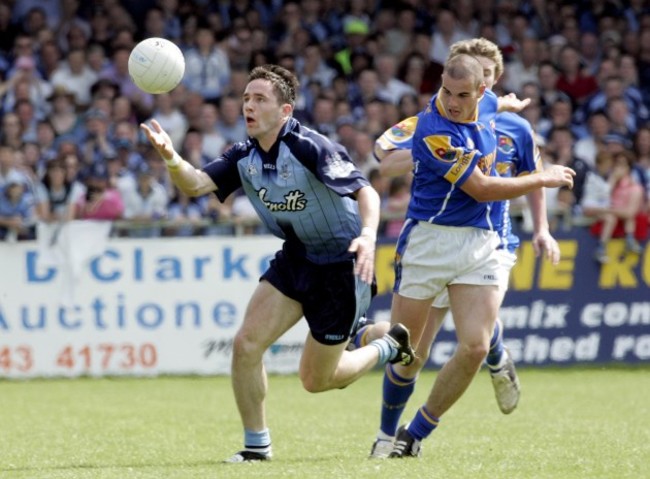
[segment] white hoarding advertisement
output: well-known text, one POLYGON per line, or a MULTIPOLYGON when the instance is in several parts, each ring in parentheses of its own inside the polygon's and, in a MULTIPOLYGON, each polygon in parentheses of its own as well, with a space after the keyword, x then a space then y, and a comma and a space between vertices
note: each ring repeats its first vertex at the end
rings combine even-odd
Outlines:
MULTIPOLYGON (((25 378, 41 376, 199 374, 229 374, 232 340, 242 320, 247 303, 262 273, 282 242, 272 237, 216 237, 139 239, 113 238, 101 244, 101 251, 92 251, 82 233, 67 236, 71 245, 66 258, 53 259, 42 243, 24 242, 0 245, 0 377, 25 378), (81 245, 86 245, 84 255, 70 254, 82 250, 81 245)), ((265 359, 267 371, 283 373, 296 372, 307 329, 304 319, 270 348, 265 359)))

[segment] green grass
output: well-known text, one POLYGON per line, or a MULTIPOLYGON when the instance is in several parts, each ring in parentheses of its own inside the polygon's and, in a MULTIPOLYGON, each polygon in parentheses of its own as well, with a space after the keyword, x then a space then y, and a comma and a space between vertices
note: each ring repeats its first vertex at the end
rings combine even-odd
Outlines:
MULTIPOLYGON (((650 368, 614 369, 524 369, 519 372, 524 390, 518 410, 506 417, 496 408, 488 375, 482 371, 462 399, 445 415, 440 427, 425 441, 422 459, 371 461, 366 459, 378 424, 381 375, 375 371, 344 390, 313 395, 304 392, 296 376, 271 376, 268 403, 269 421, 274 442, 274 461, 262 464, 230 465, 219 462, 241 447, 242 433, 228 378, 85 379, 65 380, 0 381, 0 478, 52 479, 63 478, 376 478, 568 478, 647 478, 650 461, 650 368)), ((424 372, 404 418, 408 420, 423 401, 436 373, 424 372)))

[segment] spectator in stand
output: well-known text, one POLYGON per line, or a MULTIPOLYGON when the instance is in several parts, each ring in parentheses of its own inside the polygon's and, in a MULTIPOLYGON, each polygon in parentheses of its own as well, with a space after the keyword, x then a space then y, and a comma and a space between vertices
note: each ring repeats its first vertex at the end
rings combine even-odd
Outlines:
POLYGON ((333 80, 337 74, 336 70, 332 68, 328 65, 323 57, 320 44, 314 41, 309 43, 303 52, 296 58, 296 71, 301 85, 308 85, 313 80, 325 88, 330 88, 333 80))
POLYGON ((549 132, 559 127, 570 129, 573 136, 577 139, 583 138, 589 134, 584 125, 574 122, 574 114, 572 102, 567 97, 560 97, 551 105, 548 117, 545 121, 541 121, 538 127, 541 135, 548 139, 549 132))
POLYGON ((560 91, 556 88, 559 77, 559 71, 551 61, 542 61, 538 67, 538 72, 540 91, 540 103, 543 115, 547 115, 551 105, 553 105, 559 97, 570 99, 568 95, 560 91))
POLYGON ((217 124, 217 130, 227 143, 235 143, 246 140, 248 136, 246 129, 246 124, 242 112, 242 105, 241 100, 233 95, 227 95, 222 97, 219 107, 219 120, 217 124))
POLYGON ((440 65, 444 65, 449 53, 449 50, 452 44, 458 41, 470 38, 459 26, 457 22, 456 15, 451 9, 441 8, 438 13, 434 30, 432 37, 431 48, 429 55, 432 61, 440 65))
POLYGON ((650 212, 650 127, 644 126, 637 131, 634 140, 634 150, 637 160, 636 166, 642 179, 646 189, 646 210, 650 212))
POLYGON ((75 203, 84 193, 84 187, 77 180, 71 181, 66 177, 66 168, 64 160, 61 156, 47 162, 45 173, 41 182, 38 186, 38 195, 42 199, 45 206, 45 215, 40 219, 46 222, 60 222, 69 219, 72 215, 72 209, 75 203))
POLYGON ((225 93, 230 77, 230 64, 227 54, 216 42, 215 34, 207 24, 200 24, 197 28, 194 47, 185 52, 185 59, 186 67, 183 82, 190 91, 198 93, 208 102, 215 102, 225 93))
POLYGON ((57 86, 48 99, 51 105, 51 110, 48 119, 53 128, 54 132, 57 137, 65 137, 76 138, 78 134, 78 130, 82 121, 76 111, 75 95, 63 86, 57 86))
POLYGON ((130 100, 125 96, 120 95, 113 99, 113 102, 111 116, 111 123, 116 123, 124 121, 136 124, 137 118, 135 111, 133 110, 133 106, 130 100))
POLYGON ((600 41, 598 35, 592 31, 581 32, 579 50, 580 48, 580 56, 586 73, 593 76, 597 75, 602 57, 602 52, 600 46, 600 41))
POLYGON ((613 157, 608 151, 601 150, 596 155, 594 168, 587 172, 585 179, 583 190, 583 194, 580 203, 580 209, 583 216, 587 218, 597 219, 610 208, 612 186, 610 183, 610 176, 612 172, 614 162, 613 157))
POLYGON ((130 220, 131 225, 138 227, 128 229, 126 233, 129 237, 143 238, 161 236, 161 226, 147 226, 152 222, 167 218, 167 207, 169 200, 165 188, 156 181, 148 165, 143 164, 137 172, 137 180, 135 184, 131 183, 122 194, 124 205, 124 219, 130 220))
POLYGON ((235 234, 235 230, 231 222, 232 218, 232 204, 234 196, 233 194, 223 203, 214 195, 206 195, 198 200, 201 211, 202 217, 213 222, 203 230, 202 234, 208 236, 223 235, 230 236, 235 234))
POLYGON ((397 58, 393 55, 386 53, 381 53, 375 57, 374 65, 378 74, 379 88, 377 94, 378 97, 385 101, 393 104, 397 104, 403 95, 410 94, 416 94, 417 90, 410 85, 400 80, 396 77, 397 73, 397 58))
POLYGON ((20 169, 16 154, 16 149, 4 143, 0 143, 0 188, 11 182, 27 183, 27 179, 25 175, 20 169))
POLYGON ((626 101, 624 97, 615 97, 608 100, 605 110, 610 123, 610 132, 618 134, 630 140, 633 138, 638 128, 637 119, 626 101))
POLYGON ((167 216, 168 222, 173 224, 164 228, 162 232, 163 236, 170 236, 183 237, 194 236, 200 231, 199 227, 203 221, 202 213, 198 198, 188 196, 176 188, 174 188, 174 195, 171 200, 167 209, 167 216))
POLYGON ((416 115, 420 110, 417 95, 403 95, 398 104, 398 114, 399 118, 408 118, 416 115))
POLYGON ((356 123, 351 115, 337 115, 336 126, 336 141, 345 147, 347 151, 352 152, 355 144, 357 134, 359 130, 357 128, 356 123))
POLYGON ((200 169, 215 158, 206 155, 203 150, 203 133, 199 130, 191 128, 187 132, 181 149, 181 153, 186 160, 196 168, 200 169))
MULTIPOLYGON (((412 47, 414 40, 418 20, 416 11, 412 6, 404 6, 390 11, 389 15, 396 18, 393 26, 385 31, 386 41, 387 53, 393 55, 399 60, 403 59, 412 47)), ((471 16, 471 0, 469 0, 467 7, 471 16)))
POLYGON ((336 127, 335 104, 333 99, 324 95, 320 95, 315 101, 311 121, 307 122, 306 123, 321 134, 333 140, 336 140, 336 127))
POLYGON ((179 108, 175 105, 171 94, 167 93, 155 95, 155 108, 151 118, 156 119, 161 126, 168 132, 174 146, 180 149, 184 139, 188 126, 187 120, 179 108))
POLYGON ((91 69, 87 62, 85 50, 79 49, 73 49, 68 52, 65 60, 53 73, 50 80, 51 84, 55 87, 61 87, 66 89, 75 95, 76 103, 82 108, 86 107, 90 104, 91 98, 91 87, 98 79, 97 73, 91 69))
POLYGON ((596 111, 587 117, 588 135, 580 139, 575 143, 574 150, 575 156, 581 159, 591 167, 595 167, 597 152, 604 147, 605 136, 610 132, 610 123, 605 112, 596 111))
POLYGON ((132 46, 119 46, 113 50, 111 58, 111 64, 103 74, 102 78, 110 80, 118 86, 120 93, 128 98, 132 103, 137 115, 144 117, 150 116, 153 109, 153 95, 144 92, 137 87, 133 82, 128 72, 128 61, 131 51, 132 46))
POLYGON ((202 117, 204 100, 200 93, 197 92, 187 91, 184 96, 183 103, 179 106, 188 123, 188 128, 202 130, 202 117))
POLYGON ((0 144, 8 146, 14 149, 19 149, 23 143, 23 135, 21 123, 17 115, 11 111, 6 113, 2 117, 2 128, 0 128, 0 144))
POLYGON ((6 182, 0 189, 0 240, 11 242, 18 240, 27 240, 35 238, 35 226, 36 218, 33 206, 33 201, 24 182, 14 178, 6 182))
POLYGON ((601 89, 590 98, 581 109, 584 115, 579 118, 585 118, 595 111, 602 111, 606 109, 609 102, 616 98, 623 98, 627 104, 630 117, 628 123, 645 122, 650 117, 647 106, 643 103, 643 99, 640 91, 635 86, 627 86, 622 76, 618 75, 612 75, 602 80, 601 89))
POLYGON ((37 124, 39 118, 36 111, 35 105, 28 99, 19 99, 14 106, 14 111, 19 121, 22 134, 22 141, 36 141, 36 136, 37 124))
POLYGON ((642 185, 632 177, 632 169, 636 159, 630 151, 623 151, 614 157, 613 169, 609 177, 609 184, 611 188, 610 203, 608 207, 600 209, 594 208, 593 212, 600 220, 592 226, 591 232, 599 237, 599 244, 595 253, 595 259, 602 264, 609 262, 612 251, 608 249, 608 244, 613 237, 625 236, 625 251, 634 254, 641 254, 643 249, 639 241, 645 241, 648 234, 648 218, 647 213, 644 209, 645 203, 645 191, 642 185))
POLYGON ((122 218, 124 210, 124 204, 120 193, 117 189, 110 187, 107 171, 105 166, 101 164, 96 164, 86 170, 84 183, 85 187, 85 193, 78 198, 71 210, 71 219, 86 219, 112 221, 122 218))
POLYGON ((51 79, 52 75, 60 65, 61 60, 63 55, 59 47, 55 41, 52 40, 42 43, 39 52, 37 67, 44 80, 48 81, 51 79))
POLYGON ((111 143, 116 155, 108 158, 117 158, 120 163, 127 169, 134 172, 138 170, 145 163, 144 159, 136 147, 138 139, 138 131, 132 123, 125 121, 121 121, 115 125, 111 139, 111 143))
POLYGON ((344 36, 343 48, 335 53, 334 58, 341 72, 346 75, 352 75, 359 70, 354 69, 353 65, 355 54, 361 58, 368 54, 366 42, 369 32, 369 23, 364 19, 354 18, 349 14, 344 20, 344 24, 343 28, 344 36))
POLYGON ((540 60, 540 42, 535 38, 529 37, 523 39, 514 59, 507 64, 505 69, 504 88, 509 92, 513 92, 523 98, 522 91, 523 85, 529 82, 537 82, 538 78, 538 67, 540 60))
POLYGON ((556 88, 560 91, 568 95, 576 105, 582 105, 590 96, 598 91, 598 85, 594 76, 585 72, 581 63, 579 51, 573 46, 567 43, 560 52, 559 63, 561 73, 557 81, 556 88))
POLYGON ((386 221, 384 232, 384 236, 394 239, 398 237, 404 223, 407 210, 410 199, 411 175, 401 175, 389 179, 388 193, 385 204, 382 210, 389 217, 386 221))
POLYGON ((5 112, 13 110, 16 104, 19 100, 26 100, 30 101, 41 109, 40 114, 48 113, 48 109, 49 105, 46 101, 47 97, 51 94, 53 89, 50 83, 42 79, 36 68, 36 63, 32 56, 20 56, 15 61, 12 69, 7 72, 7 80, 2 90, 0 90, 4 95, 2 99, 2 108, 5 112))
POLYGON ((202 153, 209 158, 213 159, 221 155, 227 144, 226 140, 223 137, 218 130, 219 115, 217 105, 210 103, 205 103, 202 107, 202 119, 201 123, 202 143, 202 153))
POLYGON ((97 108, 92 108, 84 114, 84 139, 80 146, 80 150, 82 153, 82 164, 86 167, 101 163, 107 158, 116 156, 116 152, 109 138, 109 116, 103 111, 97 108))
POLYGON ((573 148, 575 138, 570 129, 565 126, 560 126, 551 130, 547 143, 547 151, 551 158, 553 163, 572 168, 577 173, 574 177, 574 184, 571 190, 560 188, 558 195, 562 195, 564 203, 569 202, 574 208, 580 204, 582 197, 582 192, 585 179, 587 173, 590 169, 589 165, 581 159, 575 156, 573 148))
POLYGON ((353 148, 349 150, 352 161, 367 179, 371 170, 379 168, 379 163, 374 155, 374 139, 370 134, 363 131, 357 131, 354 138, 353 148))

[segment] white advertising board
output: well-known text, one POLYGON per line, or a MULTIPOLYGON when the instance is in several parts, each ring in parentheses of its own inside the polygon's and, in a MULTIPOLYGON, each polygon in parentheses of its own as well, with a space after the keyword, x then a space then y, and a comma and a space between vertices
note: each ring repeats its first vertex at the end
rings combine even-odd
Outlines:
MULTIPOLYGON (((35 241, 0 245, 0 377, 17 378, 90 375, 229 374, 232 340, 242 320, 248 300, 272 256, 282 243, 276 238, 264 236, 236 237, 162 238, 145 240, 114 238, 103 244, 100 252, 85 259, 77 257, 72 268, 64 261, 57 265, 35 241)), ((296 373, 307 330, 306 322, 302 320, 269 349, 264 359, 268 372, 296 373)), ((85 239, 72 233, 70 243, 81 242, 85 239)))

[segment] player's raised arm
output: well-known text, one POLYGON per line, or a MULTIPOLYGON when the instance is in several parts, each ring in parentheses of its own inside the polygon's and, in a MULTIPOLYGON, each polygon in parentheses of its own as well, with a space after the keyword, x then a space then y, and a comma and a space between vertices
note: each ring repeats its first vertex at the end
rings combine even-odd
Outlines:
POLYGON ((143 123, 140 126, 150 142, 165 162, 172 181, 183 193, 189 196, 200 196, 216 190, 217 187, 208 174, 196 168, 188 162, 182 159, 174 149, 172 142, 169 136, 155 119, 151 121, 151 127, 143 123))
POLYGON ((513 178, 504 178, 496 176, 487 176, 477 167, 474 172, 460 188, 478 202, 485 202, 512 199, 526 194, 539 188, 573 187, 573 179, 576 173, 573 169, 559 165, 553 165, 540 173, 513 178))

